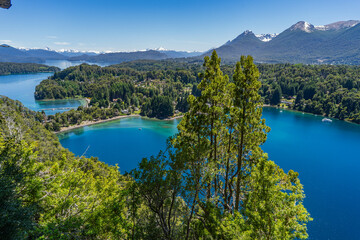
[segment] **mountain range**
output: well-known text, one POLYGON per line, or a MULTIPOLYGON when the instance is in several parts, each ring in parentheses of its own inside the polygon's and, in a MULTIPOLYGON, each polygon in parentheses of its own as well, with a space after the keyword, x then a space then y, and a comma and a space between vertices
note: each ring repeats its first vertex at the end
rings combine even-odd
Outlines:
MULTIPOLYGON (((322 26, 315 26, 302 20, 279 34, 269 35, 256 35, 251 31, 247 30, 231 41, 215 49, 220 57, 225 61, 230 62, 239 60, 239 55, 253 55, 255 62, 276 63, 282 63, 286 62, 291 63, 322 64, 360 64, 360 21, 354 20, 342 21, 322 26)), ((209 55, 211 51, 209 51, 202 56, 209 55)))
MULTIPOLYGON (((252 55, 255 61, 261 63, 294 63, 317 64, 360 64, 360 21, 356 20, 350 20, 348 21, 342 21, 320 26, 315 26, 307 22, 303 21, 298 22, 279 34, 255 34, 249 30, 244 32, 232 40, 215 49, 224 62, 230 63, 239 60, 241 55, 252 55)), ((0 45, 0 62, 30 62, 41 63, 47 60, 57 60, 84 61, 96 63, 107 63, 114 64, 128 61, 139 60, 160 60, 172 58, 180 58, 186 61, 198 60, 211 53, 212 49, 204 53, 167 50, 162 48, 151 50, 132 52, 116 52, 106 53, 84 52, 69 50, 56 51, 48 49, 19 49, 6 45, 0 45)))
POLYGON ((154 50, 150 50, 131 52, 116 52, 106 53, 84 52, 73 50, 65 50, 55 51, 47 48, 45 49, 18 49, 5 44, 0 45, 0 62, 22 62, 41 63, 47 60, 64 60, 75 61, 100 62, 110 63, 114 64, 126 61, 139 60, 143 59, 150 60, 161 60, 171 58, 184 58, 197 56, 203 54, 200 52, 191 52, 168 50, 161 48, 154 50))

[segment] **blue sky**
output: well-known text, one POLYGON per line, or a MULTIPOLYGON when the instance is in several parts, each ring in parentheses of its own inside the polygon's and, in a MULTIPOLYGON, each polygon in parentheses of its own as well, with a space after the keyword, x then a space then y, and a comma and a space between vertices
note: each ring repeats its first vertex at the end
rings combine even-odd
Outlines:
POLYGON ((360 5, 360 0, 324 0, 316 1, 304 0, 300 1, 288 0, 225 0, 219 1, 207 0, 47 0, 13 0, 13 7, 8 10, 0 10, 0 21, 1 25, 0 38, 0 43, 6 43, 16 47, 64 49, 92 50, 103 51, 131 51, 162 47, 169 49, 193 51, 204 51, 220 45, 234 38, 245 30, 249 29, 256 33, 279 33, 298 21, 302 20, 307 21, 315 25, 321 25, 341 20, 360 19, 359 13, 360 5))

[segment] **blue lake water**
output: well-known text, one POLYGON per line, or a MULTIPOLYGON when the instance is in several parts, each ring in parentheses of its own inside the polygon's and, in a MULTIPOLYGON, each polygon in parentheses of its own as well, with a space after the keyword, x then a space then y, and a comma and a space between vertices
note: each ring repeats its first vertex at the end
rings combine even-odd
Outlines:
POLYGON ((76 108, 84 103, 79 100, 64 100, 42 101, 36 101, 34 97, 35 87, 43 80, 54 74, 51 73, 36 73, 32 74, 24 74, 12 75, 0 76, 0 94, 8 97, 12 99, 21 101, 25 106, 32 110, 36 111, 40 111, 44 110, 45 113, 49 115, 58 112, 68 111, 70 107, 71 108, 76 108))
MULTIPOLYGON (((75 109, 79 106, 86 103, 82 100, 73 100, 69 99, 65 100, 43 101, 36 101, 34 97, 35 87, 43 80, 53 75, 53 73, 34 73, 32 74, 19 74, 0 76, 0 94, 8 97, 12 99, 21 101, 25 106, 32 110, 36 111, 40 111, 44 110, 47 115, 51 115, 60 112, 68 111, 70 109, 75 109)), ((79 61, 53 60, 47 60, 44 64, 51 66, 55 66, 64 69, 71 66, 75 66, 87 62, 79 61)), ((90 64, 95 64, 101 66, 107 66, 111 64, 106 63, 87 63, 90 64)))
MULTIPOLYGON (((269 155, 270 159, 274 161, 287 171, 291 169, 298 171, 306 194, 305 204, 314 219, 309 225, 310 239, 360 239, 360 233, 358 229, 360 222, 358 215, 360 211, 360 126, 336 120, 331 123, 320 122, 323 117, 271 108, 265 108, 264 113, 267 123, 272 129, 263 148, 269 155)), ((60 135, 61 143, 77 155, 96 156, 102 161, 113 165, 118 164, 122 172, 132 170, 141 159, 158 153, 160 149, 164 149, 166 138, 176 133, 179 120, 169 121, 158 121, 139 118, 130 118, 87 127, 60 135)), ((44 112, 48 114, 66 110, 51 110, 58 108, 66 107, 75 108, 82 103, 77 100, 45 101, 35 101, 34 96, 35 86, 53 74, 49 73, 31 74, 0 76, 0 94, 20 101, 27 107, 33 110, 48 109, 44 112)), ((59 60, 56 65, 66 67, 68 63, 59 60)))
MULTIPOLYGON (((272 129, 268 136, 268 140, 263 147, 264 151, 268 153, 270 159, 275 161, 286 171, 292 169, 300 173, 300 178, 306 194, 305 205, 315 220, 309 224, 310 239, 360 239, 360 233, 358 229, 360 222, 358 215, 360 211, 360 126, 336 120, 331 123, 325 123, 321 121, 322 117, 313 115, 281 110, 273 108, 265 108, 263 115, 266 119, 267 123, 272 129)), ((62 145, 78 155, 97 156, 100 160, 112 165, 118 164, 121 172, 128 171, 135 167, 141 159, 158 153, 160 149, 164 149, 166 138, 177 132, 176 126, 180 120, 168 121, 157 121, 135 117, 87 127, 59 135, 62 145)))

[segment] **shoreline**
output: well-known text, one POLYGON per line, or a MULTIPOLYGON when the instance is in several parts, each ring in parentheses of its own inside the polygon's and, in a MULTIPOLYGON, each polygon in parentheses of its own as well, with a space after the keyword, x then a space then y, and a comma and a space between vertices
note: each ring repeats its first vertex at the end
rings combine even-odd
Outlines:
POLYGON ((175 120, 181 118, 185 117, 184 116, 184 114, 181 115, 172 117, 171 118, 161 119, 159 120, 168 121, 175 120))
POLYGON ((85 102, 87 98, 77 97, 73 98, 69 98, 59 99, 46 99, 36 100, 35 98, 35 101, 43 102, 58 101, 74 100, 80 101, 84 100, 85 102))
POLYGON ((273 105, 263 105, 263 109, 264 107, 269 108, 274 108, 287 111, 298 113, 306 114, 310 115, 317 116, 325 118, 328 118, 332 120, 340 121, 352 124, 359 125, 360 125, 359 123, 358 123, 343 119, 343 120, 333 117, 325 116, 327 115, 316 114, 308 112, 296 110, 294 109, 278 107, 273 105))
MULTIPOLYGON (((84 127, 98 124, 113 121, 120 119, 134 117, 144 117, 138 114, 133 114, 131 115, 122 115, 107 119, 95 121, 85 121, 78 125, 75 125, 67 127, 62 127, 60 131, 56 132, 53 133, 58 134, 74 130, 80 128, 84 127)), ((291 109, 287 109, 275 106, 265 104, 264 103, 263 108, 274 108, 292 112, 293 112, 312 115, 314 116, 325 117, 324 115, 319 115, 291 109)), ((155 120, 164 121, 170 121, 178 119, 184 117, 184 115, 180 115, 174 117, 163 119, 157 119, 155 120)), ((341 120, 336 118, 332 118, 330 119, 346 122, 352 124, 359 125, 357 123, 345 120, 341 120)), ((152 118, 148 118, 149 119, 154 119, 152 118)), ((143 118, 147 118, 147 117, 145 117, 143 118)))
POLYGON ((0 76, 4 76, 17 75, 29 75, 43 73, 56 73, 53 71, 42 71, 38 72, 33 72, 17 73, 1 74, 0 75, 0 76))
MULTIPOLYGON (((112 118, 96 121, 85 121, 78 125, 74 125, 67 127, 62 127, 60 131, 59 131, 53 133, 58 134, 74 130, 80 128, 84 127, 98 124, 106 122, 114 121, 120 119, 134 117, 141 117, 146 118, 148 117, 144 117, 138 114, 133 114, 131 115, 125 115, 117 116, 112 118)), ((157 119, 155 120, 165 121, 169 121, 181 118, 185 115, 179 115, 181 116, 176 116, 171 118, 161 119, 157 119)), ((147 119, 151 119, 153 118, 149 118, 147 119)))
MULTIPOLYGON (((87 98, 68 98, 64 99, 48 99, 36 100, 35 98, 35 102, 50 102, 63 101, 67 101, 71 100, 72 101, 76 101, 80 102, 80 106, 84 107, 88 107, 90 103, 90 100, 87 98)), ((73 107, 75 108, 71 108, 73 109, 77 110, 77 107, 73 107)), ((47 109, 45 110, 51 110, 51 108, 47 109)))
POLYGON ((72 131, 72 130, 84 127, 98 124, 106 122, 113 121, 120 119, 134 117, 139 117, 141 116, 137 114, 133 114, 131 115, 125 115, 117 116, 112 118, 95 121, 85 121, 78 125, 74 125, 67 127, 63 127, 59 130, 61 131, 54 132, 55 134, 64 133, 62 132, 72 131))

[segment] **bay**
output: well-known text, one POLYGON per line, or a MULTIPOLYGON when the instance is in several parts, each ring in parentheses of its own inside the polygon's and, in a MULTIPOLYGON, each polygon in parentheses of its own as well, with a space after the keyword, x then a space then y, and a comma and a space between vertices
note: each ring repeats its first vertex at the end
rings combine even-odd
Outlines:
MULTIPOLYGON (((58 112, 62 112, 67 111, 71 109, 76 109, 77 107, 86 103, 85 100, 70 99, 62 100, 58 100, 36 101, 34 97, 35 87, 43 80, 53 75, 53 73, 33 73, 29 74, 16 74, 10 75, 0 76, 0 95, 3 95, 15 100, 19 100, 28 108, 35 111, 44 111, 48 115, 52 115, 58 112)), ((82 64, 88 62, 78 61, 56 60, 47 60, 44 64, 51 66, 55 66, 61 69, 82 64)), ((111 64, 106 63, 87 63, 90 64, 95 64, 101 66, 107 66, 111 64)))
POLYGON ((44 111, 47 115, 51 115, 60 112, 68 111, 70 109, 76 109, 79 105, 85 104, 84 100, 76 100, 72 99, 62 100, 36 101, 34 97, 35 87, 43 80, 54 74, 52 73, 34 73, 32 74, 21 74, 0 76, 0 94, 8 97, 14 100, 18 100, 23 103, 25 107, 35 111, 44 111))
MULTIPOLYGON (((269 154, 269 158, 277 163, 286 171, 292 169, 300 173, 300 178, 306 194, 305 204, 314 219, 309 225, 310 239, 360 239, 360 233, 356 230, 360 223, 357 216, 360 211, 360 177, 358 173, 360 168, 360 126, 342 121, 335 120, 331 123, 325 123, 321 122, 322 117, 313 115, 270 108, 265 108, 264 113, 267 123, 272 129, 268 136, 268 140, 262 148, 269 154)), ((77 155, 96 156, 102 161, 112 165, 118 164, 121 172, 129 171, 135 167, 142 158, 157 154, 160 149, 164 149, 167 137, 176 133, 179 120, 169 121, 161 121, 138 118, 131 118, 90 126, 60 135, 61 143, 77 155)), ((70 108, 76 108, 83 102, 75 100, 35 101, 34 96, 35 86, 48 77, 53 73, 35 73, 33 74, 25 74, 0 76, 0 94, 20 101, 27 107, 35 111, 44 110, 48 114, 53 114, 59 111, 66 111, 70 108), (67 108, 62 110, 58 108, 67 108)), ((48 65, 56 65, 62 68, 83 63, 77 63, 65 61, 58 61, 48 65)))
MULTIPOLYGON (((299 178, 304 186, 306 197, 304 204, 315 220, 308 224, 310 239, 360 239, 360 234, 357 229, 360 224, 358 217, 360 210, 360 177, 358 173, 360 168, 360 125, 353 124, 342 121, 335 120, 331 123, 322 123, 322 117, 308 114, 271 108, 264 108, 263 116, 272 130, 269 134, 267 142, 263 145, 263 150, 268 153, 270 159, 274 161, 286 171, 292 169, 300 174, 299 178)), ((135 167, 142 158, 157 154, 160 149, 165 149, 165 142, 167 138, 177 132, 176 127, 180 120, 166 121, 151 120, 135 117, 86 127, 59 135, 61 144, 77 155, 94 156, 107 163, 113 165, 117 164, 122 172, 129 171, 135 167)))

